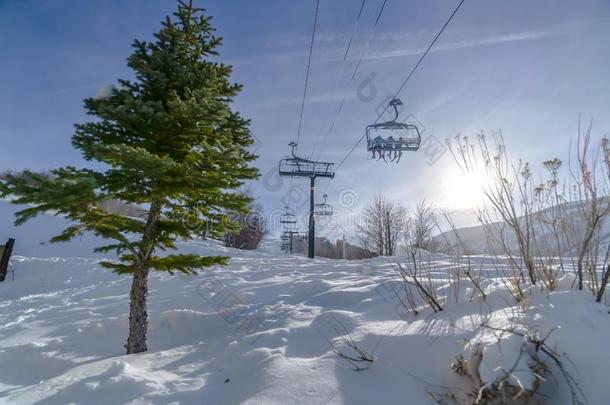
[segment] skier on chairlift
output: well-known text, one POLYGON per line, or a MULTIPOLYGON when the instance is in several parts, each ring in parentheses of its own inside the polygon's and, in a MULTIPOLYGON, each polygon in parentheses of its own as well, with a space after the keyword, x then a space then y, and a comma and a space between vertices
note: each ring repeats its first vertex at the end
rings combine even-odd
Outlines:
POLYGON ((373 160, 376 156, 377 151, 379 155, 378 160, 382 158, 384 153, 382 149, 384 148, 384 138, 378 135, 373 140, 373 147, 372 154, 373 160))
POLYGON ((403 152, 400 146, 401 145, 403 144, 403 139, 401 136, 399 139, 399 145, 394 153, 394 156, 392 160, 391 160, 392 162, 396 161, 397 164, 400 160, 403 154, 403 152))
POLYGON ((392 162, 396 161, 398 163, 403 154, 401 147, 402 144, 403 146, 403 142, 404 138, 403 137, 399 137, 397 145, 395 145, 395 148, 391 161, 392 162))
POLYGON ((386 156, 390 157, 392 162, 398 162, 401 158, 404 151, 415 151, 419 150, 421 142, 421 135, 417 126, 406 122, 402 122, 398 121, 398 106, 403 104, 399 99, 394 98, 388 106, 394 108, 394 118, 389 121, 371 124, 366 127, 367 147, 367 151, 371 151, 373 158, 382 159, 387 163, 386 156), (391 136, 384 137, 384 135, 389 133, 402 136, 395 138, 391 136), (373 134, 382 134, 375 136, 373 139, 373 134))
POLYGON ((389 150, 388 153, 388 155, 392 161, 395 159, 396 155, 396 151, 394 150, 396 146, 393 136, 389 136, 387 140, 387 145, 386 145, 389 150))

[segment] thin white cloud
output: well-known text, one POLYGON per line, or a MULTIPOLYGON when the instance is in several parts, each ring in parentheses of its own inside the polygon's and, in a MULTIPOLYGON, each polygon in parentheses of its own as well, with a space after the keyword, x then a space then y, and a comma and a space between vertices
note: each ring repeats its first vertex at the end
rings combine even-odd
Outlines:
MULTIPOLYGON (((559 30, 535 30, 516 33, 512 33, 504 35, 497 35, 479 39, 467 39, 459 41, 450 42, 433 47, 432 52, 450 51, 469 48, 515 42, 520 41, 535 40, 553 36, 557 36, 564 33, 559 30)), ((398 49, 371 54, 365 58, 368 60, 372 60, 399 57, 418 55, 425 52, 426 47, 403 49, 398 49)))
MULTIPOLYGON (((489 36, 481 38, 470 38, 457 41, 442 43, 432 48, 431 52, 436 52, 449 51, 477 47, 524 41, 538 40, 546 38, 555 37, 567 34, 576 29, 594 21, 599 21, 599 19, 572 22, 548 27, 542 29, 530 30, 489 36)), ((427 46, 412 48, 403 48, 384 51, 368 55, 365 59, 372 60, 398 57, 418 55, 424 53, 427 46)), ((411 41, 414 35, 405 33, 404 39, 411 41)))
MULTIPOLYGON (((584 23, 590 23, 591 20, 553 26, 541 29, 494 35, 481 38, 467 38, 451 42, 440 43, 433 48, 431 52, 439 52, 448 51, 522 41, 536 40, 566 34, 584 23)), ((382 50, 376 52, 368 52, 363 59, 372 60, 419 55, 425 52, 431 32, 427 30, 377 33, 374 39, 375 44, 393 44, 393 49, 382 50), (404 47, 404 43, 412 44, 416 42, 423 45, 404 47)), ((344 34, 329 33, 321 35, 317 40, 313 58, 319 62, 336 62, 341 60, 344 52, 347 38, 344 34)), ((256 59, 262 58, 285 59, 290 61, 306 56, 305 37, 295 36, 290 39, 284 39, 280 48, 277 43, 269 49, 276 49, 273 53, 252 56, 256 59), (283 52, 277 50, 284 48, 283 52)), ((365 35, 357 34, 354 38, 353 45, 349 58, 351 62, 358 59, 366 40, 365 35)))

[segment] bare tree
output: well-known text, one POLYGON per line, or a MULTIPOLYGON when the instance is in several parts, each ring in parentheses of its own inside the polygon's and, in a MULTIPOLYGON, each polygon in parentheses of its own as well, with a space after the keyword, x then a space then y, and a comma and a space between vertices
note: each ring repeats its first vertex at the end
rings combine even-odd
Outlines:
POLYGON ((407 246, 412 248, 428 250, 429 251, 435 250, 436 244, 432 237, 432 232, 437 226, 437 211, 433 204, 424 199, 417 203, 414 215, 408 218, 407 219, 406 228, 404 234, 405 241, 407 246))
POLYGON ((405 209, 395 202, 391 201, 380 195, 375 197, 374 201, 363 210, 361 223, 358 227, 358 233, 361 245, 366 249, 387 256, 393 256, 396 252, 396 248, 400 237, 404 230, 406 215, 405 209))

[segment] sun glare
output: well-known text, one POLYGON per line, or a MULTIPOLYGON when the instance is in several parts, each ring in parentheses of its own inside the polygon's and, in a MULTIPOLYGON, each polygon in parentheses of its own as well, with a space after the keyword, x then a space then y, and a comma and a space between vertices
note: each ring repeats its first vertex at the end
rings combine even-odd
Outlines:
POLYGON ((455 169, 448 172, 441 181, 441 204, 449 209, 461 209, 476 208, 483 203, 483 190, 488 181, 487 177, 482 174, 465 173, 458 169, 455 169))

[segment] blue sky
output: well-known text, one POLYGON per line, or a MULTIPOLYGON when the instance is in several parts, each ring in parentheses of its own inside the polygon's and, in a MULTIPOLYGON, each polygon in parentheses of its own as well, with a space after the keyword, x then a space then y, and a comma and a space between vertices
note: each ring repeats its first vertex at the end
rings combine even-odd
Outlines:
MULTIPOLYGON (((424 138, 431 142, 462 134, 501 129, 511 154, 536 163, 554 156, 567 157, 570 141, 576 137, 578 115, 594 121, 593 134, 600 137, 610 129, 610 82, 607 71, 610 64, 610 5, 607 1, 501 0, 468 0, 400 95, 404 103, 403 117, 412 116, 425 128, 424 138)), ((81 101, 120 78, 132 77, 125 64, 133 38, 150 39, 162 19, 176 7, 171 0, 0 0, 0 109, 0 169, 46 169, 68 164, 85 164, 70 143, 74 123, 86 121, 81 101)), ((347 101, 327 142, 319 142, 322 159, 339 162, 362 134, 365 126, 377 117, 376 109, 395 91, 457 3, 453 0, 388 0, 384 14, 367 50, 356 79, 350 82, 349 74, 363 49, 380 0, 367 0, 347 63, 341 75, 342 59, 361 0, 322 0, 299 152, 310 156, 317 135, 324 137, 343 95, 347 101)), ((276 178, 277 161, 289 152, 288 141, 295 140, 315 1, 311 0, 203 0, 196 3, 206 8, 224 41, 220 59, 234 65, 234 79, 245 86, 235 105, 252 122, 262 179, 251 186, 269 213, 289 202, 303 213, 307 188, 302 180, 289 181, 276 178)), ((461 178, 448 152, 432 163, 425 153, 409 154, 397 165, 370 160, 362 143, 342 166, 327 189, 327 180, 319 181, 318 192, 329 191, 329 202, 337 203, 338 196, 356 195, 358 203, 348 206, 355 213, 376 194, 383 193, 411 208, 421 197, 436 201, 443 208, 460 209, 475 206, 478 198, 461 178)))

